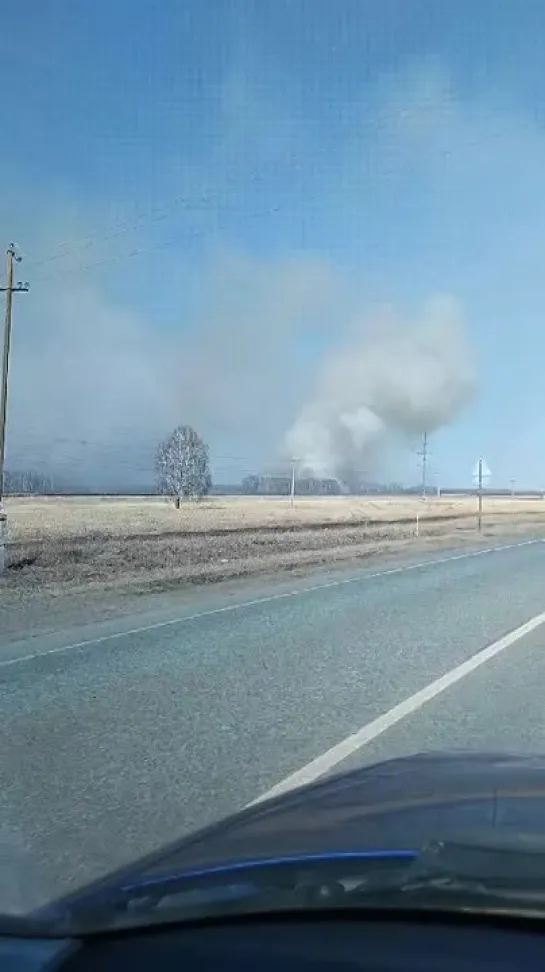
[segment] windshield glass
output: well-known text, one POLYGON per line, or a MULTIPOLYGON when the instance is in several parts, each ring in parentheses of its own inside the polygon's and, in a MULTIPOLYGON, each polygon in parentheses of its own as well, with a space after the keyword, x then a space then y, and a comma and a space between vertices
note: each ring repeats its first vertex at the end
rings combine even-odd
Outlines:
MULTIPOLYGON (((545 166, 543 47, 545 9, 536 4, 422 0, 122 0, 71 5, 63 0, 28 0, 4 10, 0 46, 8 84, 1 131, 0 272, 0 915, 58 921, 58 907, 100 925, 75 898, 100 890, 101 922, 110 899, 103 883, 111 874, 113 910, 147 874, 185 876, 176 901, 181 914, 201 889, 186 885, 193 871, 296 855, 409 852, 421 861, 427 847, 478 831, 479 846, 517 834, 538 843, 543 833, 544 657, 545 480, 542 457, 544 291, 541 249, 545 166), (288 813, 292 796, 307 784, 319 789, 288 813), (350 774, 331 791, 325 784, 340 773, 350 774), (242 812, 234 838, 226 820, 242 812), (280 799, 278 814, 265 809, 268 798, 280 799)), ((248 907, 304 901, 299 864, 286 894, 241 881, 248 907)), ((203 899, 211 909, 226 890, 222 879, 203 899)), ((335 875, 367 889, 367 872, 335 875)))

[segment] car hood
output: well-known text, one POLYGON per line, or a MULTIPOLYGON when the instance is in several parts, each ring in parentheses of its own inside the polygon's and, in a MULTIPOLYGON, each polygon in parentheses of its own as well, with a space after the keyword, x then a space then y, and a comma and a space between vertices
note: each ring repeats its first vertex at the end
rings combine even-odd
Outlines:
POLYGON ((431 840, 480 834, 490 836, 528 835, 538 839, 545 838, 545 757, 482 753, 431 753, 396 759, 333 776, 253 806, 196 833, 92 885, 80 894, 110 889, 164 875, 265 858, 384 848, 419 848, 431 840))

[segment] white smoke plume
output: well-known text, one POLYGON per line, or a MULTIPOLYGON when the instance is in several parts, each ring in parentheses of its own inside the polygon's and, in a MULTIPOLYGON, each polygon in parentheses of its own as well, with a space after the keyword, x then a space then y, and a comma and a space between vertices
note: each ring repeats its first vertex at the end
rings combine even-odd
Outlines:
POLYGON ((382 448, 394 441, 407 441, 425 431, 429 433, 452 421, 460 409, 470 401, 475 388, 474 368, 459 305, 451 297, 435 297, 426 303, 419 318, 410 322, 400 319, 392 310, 384 310, 357 322, 352 330, 350 341, 327 358, 318 379, 314 397, 304 405, 286 437, 286 444, 290 454, 298 459, 301 469, 319 476, 333 476, 347 481, 374 463, 382 448))

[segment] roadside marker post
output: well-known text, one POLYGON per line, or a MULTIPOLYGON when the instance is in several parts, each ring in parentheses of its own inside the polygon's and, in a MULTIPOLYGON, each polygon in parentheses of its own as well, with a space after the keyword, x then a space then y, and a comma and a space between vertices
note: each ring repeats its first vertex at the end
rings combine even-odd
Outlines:
POLYGON ((6 566, 7 529, 7 517, 1 505, 0 506, 0 574, 5 570, 6 566))

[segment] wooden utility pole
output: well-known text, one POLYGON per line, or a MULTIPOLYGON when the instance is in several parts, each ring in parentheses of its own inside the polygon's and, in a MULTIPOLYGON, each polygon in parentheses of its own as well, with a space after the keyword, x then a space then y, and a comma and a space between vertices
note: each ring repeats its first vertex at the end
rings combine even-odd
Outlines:
POLYGON ((9 244, 6 253, 6 283, 0 290, 6 294, 2 363, 2 368, 0 376, 0 572, 5 568, 5 547, 7 524, 6 517, 3 506, 5 462, 5 453, 9 367, 12 319, 12 302, 14 293, 29 291, 28 284, 18 283, 14 285, 14 264, 21 262, 21 258, 16 252, 14 244, 9 244))
POLYGON ((21 257, 17 255, 14 244, 10 244, 6 253, 6 286, 0 287, 0 291, 6 292, 4 331, 2 365, 0 389, 0 511, 2 507, 4 484, 4 470, 8 390, 9 366, 12 320, 12 302, 14 293, 29 291, 28 284, 18 283, 14 285, 14 264, 21 262, 21 257))
POLYGON ((422 449, 420 453, 421 459, 421 498, 425 501, 427 494, 427 473, 428 451, 428 433, 425 431, 422 438, 422 449))

